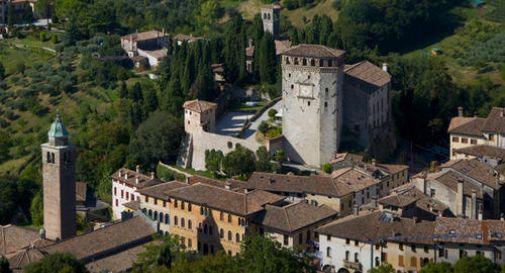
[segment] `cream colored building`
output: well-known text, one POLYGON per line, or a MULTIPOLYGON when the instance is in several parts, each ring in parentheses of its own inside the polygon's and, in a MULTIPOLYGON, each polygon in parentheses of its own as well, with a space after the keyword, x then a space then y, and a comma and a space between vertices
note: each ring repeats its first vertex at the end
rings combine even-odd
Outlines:
POLYGON ((452 118, 448 130, 450 137, 450 160, 469 158, 481 158, 488 161, 492 164, 496 164, 505 158, 505 108, 493 107, 486 118, 474 117, 465 117, 463 108, 459 107, 457 117, 452 118))

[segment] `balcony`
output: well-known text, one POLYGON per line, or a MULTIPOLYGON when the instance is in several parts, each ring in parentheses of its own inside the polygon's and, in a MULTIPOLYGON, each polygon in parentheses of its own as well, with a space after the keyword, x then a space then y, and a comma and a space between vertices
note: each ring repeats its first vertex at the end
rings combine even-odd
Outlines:
POLYGON ((362 264, 360 262, 356 262, 344 259, 344 267, 350 269, 354 270, 355 271, 362 271, 362 264))

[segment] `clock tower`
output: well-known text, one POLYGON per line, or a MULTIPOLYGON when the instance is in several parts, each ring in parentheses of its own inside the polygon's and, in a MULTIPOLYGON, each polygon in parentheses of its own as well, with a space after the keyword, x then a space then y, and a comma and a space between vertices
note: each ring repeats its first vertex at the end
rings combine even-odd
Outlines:
POLYGON ((282 54, 282 90, 283 112, 283 134, 285 138, 285 151, 289 160, 314 167, 319 167, 335 158, 339 145, 342 125, 343 105, 343 79, 344 51, 330 48, 320 45, 313 45, 301 44, 291 48, 282 54))
POLYGON ((41 145, 42 152, 43 180, 44 227, 47 239, 55 241, 64 240, 72 237, 76 235, 75 172, 75 153, 74 146, 68 141, 68 133, 58 114, 55 120, 52 124, 48 133, 48 143, 41 145))

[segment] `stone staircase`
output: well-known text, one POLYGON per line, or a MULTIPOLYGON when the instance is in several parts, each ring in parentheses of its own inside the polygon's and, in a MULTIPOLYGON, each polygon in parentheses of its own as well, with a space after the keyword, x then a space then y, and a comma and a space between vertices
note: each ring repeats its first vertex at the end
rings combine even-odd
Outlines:
POLYGON ((192 153, 193 153, 192 146, 193 138, 191 134, 186 134, 186 135, 183 139, 181 145, 178 155, 177 162, 177 166, 184 168, 188 168, 191 167, 192 153))

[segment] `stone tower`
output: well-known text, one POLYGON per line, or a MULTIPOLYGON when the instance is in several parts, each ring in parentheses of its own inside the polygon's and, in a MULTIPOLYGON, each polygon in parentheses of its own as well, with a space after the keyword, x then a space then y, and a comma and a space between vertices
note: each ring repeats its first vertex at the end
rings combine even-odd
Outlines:
POLYGON ((261 9, 261 15, 263 24, 263 28, 264 32, 270 32, 272 35, 274 39, 278 39, 280 32, 279 34, 280 24, 280 14, 281 6, 277 5, 266 5, 268 6, 263 6, 261 9))
POLYGON ((68 139, 68 133, 58 114, 55 120, 52 124, 48 133, 48 143, 41 144, 43 164, 43 192, 44 214, 44 227, 46 234, 46 238, 50 240, 64 240, 72 237, 76 235, 75 172, 75 151, 73 146, 68 139))
POLYGON ((335 158, 340 141, 343 116, 343 81, 344 53, 343 51, 319 45, 309 45, 303 44, 289 48, 282 56, 282 90, 283 112, 283 134, 285 138, 285 151, 289 160, 315 167, 319 167, 335 158))

